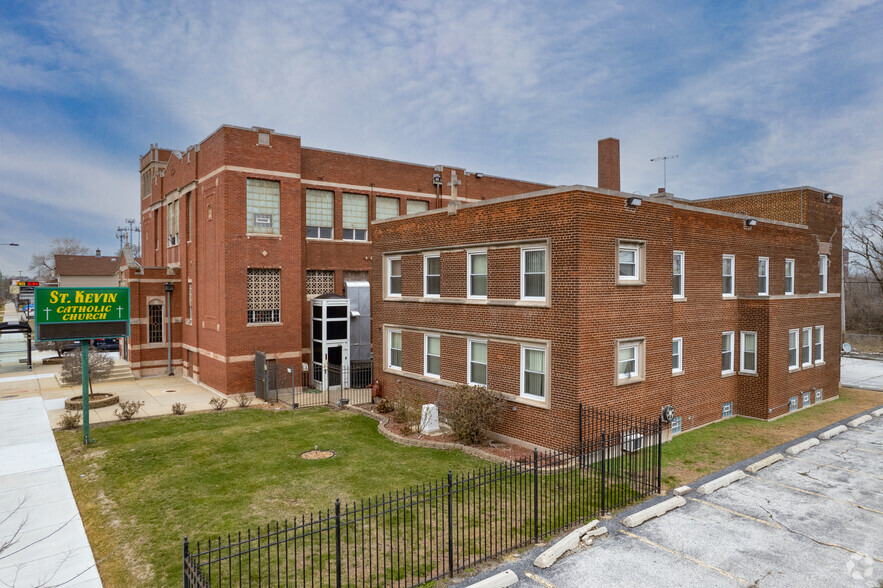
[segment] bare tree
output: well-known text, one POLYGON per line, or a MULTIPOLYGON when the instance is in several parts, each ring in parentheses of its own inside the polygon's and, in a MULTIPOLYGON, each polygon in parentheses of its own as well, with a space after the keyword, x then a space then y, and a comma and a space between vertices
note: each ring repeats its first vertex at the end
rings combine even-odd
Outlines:
MULTIPOLYGON (((110 355, 104 353, 90 347, 88 354, 88 362, 90 395, 93 394, 92 387, 93 381, 100 381, 109 377, 113 369, 113 360, 110 355)), ((60 375, 62 382, 67 385, 74 386, 82 382, 82 361, 80 353, 72 353, 65 356, 60 375)))
POLYGON ((55 278, 55 255, 83 255, 87 254, 89 250, 79 239, 71 238, 53 239, 49 252, 33 255, 32 257, 29 269, 37 272, 37 279, 42 282, 46 282, 55 278))
POLYGON ((883 198, 860 213, 852 212, 844 228, 845 244, 849 251, 849 264, 856 275, 869 274, 877 284, 879 291, 883 294, 883 198))

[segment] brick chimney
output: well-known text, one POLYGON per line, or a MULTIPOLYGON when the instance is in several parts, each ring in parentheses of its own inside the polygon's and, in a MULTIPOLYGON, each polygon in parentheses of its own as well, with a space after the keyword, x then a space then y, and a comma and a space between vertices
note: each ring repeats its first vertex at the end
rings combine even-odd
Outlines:
POLYGON ((598 141, 598 187, 604 189, 620 191, 620 147, 619 140, 615 138, 607 138, 598 141))

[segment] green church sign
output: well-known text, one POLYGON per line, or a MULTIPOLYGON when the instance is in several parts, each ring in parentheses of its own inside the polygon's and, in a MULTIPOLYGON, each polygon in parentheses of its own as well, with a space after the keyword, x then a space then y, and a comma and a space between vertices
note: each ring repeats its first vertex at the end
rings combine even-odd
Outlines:
POLYGON ((129 337, 130 304, 128 288, 39 288, 35 288, 35 311, 36 341, 129 337))

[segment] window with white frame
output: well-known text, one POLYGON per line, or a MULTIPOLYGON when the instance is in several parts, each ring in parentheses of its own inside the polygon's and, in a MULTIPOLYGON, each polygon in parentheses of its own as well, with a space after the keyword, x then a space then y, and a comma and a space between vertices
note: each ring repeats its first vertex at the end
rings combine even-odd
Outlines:
POLYGON ((645 244, 640 241, 635 241, 623 240, 617 239, 617 284, 624 285, 639 285, 644 283, 645 276, 644 259, 644 250, 645 244))
POLYGON ((401 331, 389 331, 388 368, 402 370, 402 335, 401 331))
POLYGON ((546 292, 546 252, 545 248, 525 248, 521 250, 521 298, 524 300, 545 300, 546 292))
POLYGON ((828 255, 819 255, 819 293, 827 293, 828 271, 828 255))
POLYGON ((814 360, 816 364, 824 363, 824 352, 823 348, 824 344, 824 326, 816 326, 814 329, 814 360))
POLYGON ((803 329, 803 333, 801 351, 801 363, 804 368, 812 365, 812 327, 807 327, 803 329))
POLYGON ((421 200, 408 200, 406 206, 407 214, 411 214, 428 211, 429 207, 428 202, 421 200))
POLYGON ((673 298, 684 298, 685 294, 684 285, 685 285, 684 274, 684 262, 685 254, 681 251, 673 251, 673 298))
POLYGON ((281 292, 281 270, 277 268, 247 268, 247 322, 251 324, 280 322, 281 292))
POLYGON ((468 298, 487 299, 487 253, 485 252, 468 253, 468 294, 468 298))
POLYGON ((376 196, 375 208, 376 212, 375 217, 378 220, 399 216, 399 199, 394 197, 376 196))
POLYGON ((799 358, 799 329, 790 329, 788 337, 788 351, 789 369, 797 369, 800 367, 799 358))
POLYGON ((332 191, 312 189, 306 189, 306 237, 310 238, 333 239, 334 214, 334 194, 332 191))
POLYGON ((521 346, 521 395, 524 397, 544 400, 546 396, 545 383, 546 372, 545 349, 521 346))
POLYGON ((279 234, 280 216, 280 185, 278 181, 247 178, 247 225, 246 232, 256 234, 279 234))
POLYGON ((440 297, 440 255, 424 255, 424 296, 429 297, 440 297))
POLYGON ((425 360, 424 365, 424 375, 431 377, 440 377, 441 373, 440 342, 440 337, 436 335, 424 335, 425 360))
POLYGON ((364 194, 356 194, 344 192, 342 206, 342 239, 347 240, 352 240, 363 241, 367 240, 368 216, 368 196, 364 194))
POLYGON ((785 286, 784 293, 787 295, 793 295, 795 290, 794 286, 795 272, 795 263, 793 259, 785 259, 785 286))
POLYGON ((642 381, 644 376, 644 344, 645 342, 643 338, 634 338, 630 339, 616 340, 617 379, 617 383, 621 384, 642 381))
POLYGON ((731 401, 729 402, 723 403, 722 408, 722 418, 728 418, 733 416, 733 402, 731 401))
POLYGON ((167 218, 168 240, 168 246, 174 246, 179 244, 179 209, 180 199, 170 203, 167 207, 167 218))
POLYGON ((722 335, 721 371, 723 375, 734 372, 734 332, 724 332, 722 335))
POLYGON ((678 416, 673 419, 671 423, 671 431, 672 435, 681 433, 682 427, 682 417, 678 416))
POLYGON ((798 410, 798 401, 799 397, 798 396, 794 396, 789 398, 789 403, 788 408, 789 412, 798 410))
POLYGON ((400 257, 392 257, 387 259, 387 271, 388 275, 387 288, 387 296, 402 296, 402 261, 400 257))
POLYGON ((757 355, 756 351, 757 337, 757 332, 741 331, 741 359, 740 363, 742 372, 753 374, 757 373, 757 355))
POLYGON ((723 255, 722 260, 722 296, 734 296, 734 287, 735 255, 723 255))
POLYGON ((468 384, 475 385, 487 386, 487 341, 467 340, 468 384))
POLYGON ((672 349, 672 373, 678 373, 683 371, 683 359, 682 355, 683 351, 683 341, 682 337, 673 338, 672 349))
POLYGON ((768 273, 769 259, 766 257, 758 257, 758 295, 769 295, 769 278, 768 273))

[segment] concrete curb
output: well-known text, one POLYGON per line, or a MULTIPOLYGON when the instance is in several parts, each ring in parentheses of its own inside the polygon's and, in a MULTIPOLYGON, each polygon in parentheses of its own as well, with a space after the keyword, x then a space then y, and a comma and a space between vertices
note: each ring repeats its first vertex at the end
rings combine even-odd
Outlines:
POLYGON ((819 444, 820 442, 818 438, 812 438, 805 441, 791 446, 786 449, 786 454, 793 456, 798 454, 819 444))
POLYGON ((674 496, 682 496, 687 494, 691 492, 692 490, 693 489, 689 486, 684 485, 674 489, 673 492, 674 496))
POLYGON ((754 463, 746 467, 745 471, 750 474, 754 474, 758 471, 767 467, 784 459, 784 456, 780 453, 776 453, 754 463))
POLYGON ((738 470, 720 477, 719 477, 704 484, 697 489, 698 494, 710 494, 718 490, 744 478, 747 476, 744 471, 738 470))
POLYGON ((514 585, 519 581, 517 574, 510 569, 509 569, 473 584, 466 588, 502 588, 514 585))
POLYGON ((651 507, 642 510, 627 517, 622 520, 622 524, 627 527, 632 528, 640 525, 648 520, 662 515, 672 510, 680 507, 686 505, 686 501, 682 496, 677 496, 659 503, 651 507))
POLYGON ((850 427, 856 428, 872 419, 871 415, 866 414, 853 420, 846 424, 850 427))
POLYGON ((823 432, 819 435, 819 439, 824 440, 828 440, 848 430, 846 426, 842 425, 838 426, 823 432))
POLYGON ((878 418, 883 417, 883 408, 881 408, 871 412, 871 415, 878 418))
POLYGON ((534 560, 533 565, 540 568, 548 568, 567 552, 574 549, 578 546, 583 535, 596 527, 599 521, 597 519, 573 531, 557 542, 541 554, 534 560))

